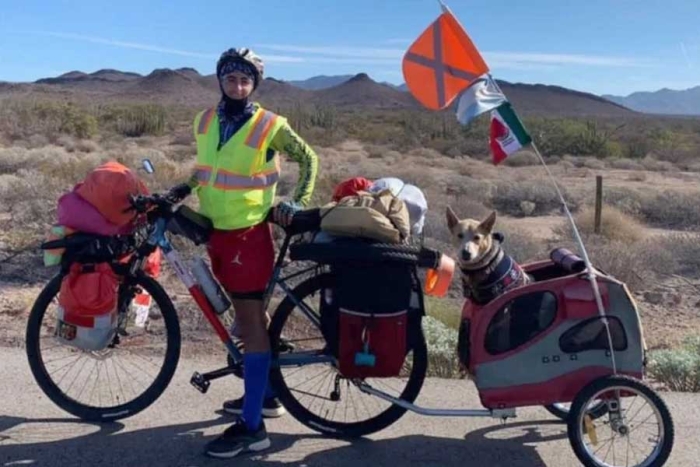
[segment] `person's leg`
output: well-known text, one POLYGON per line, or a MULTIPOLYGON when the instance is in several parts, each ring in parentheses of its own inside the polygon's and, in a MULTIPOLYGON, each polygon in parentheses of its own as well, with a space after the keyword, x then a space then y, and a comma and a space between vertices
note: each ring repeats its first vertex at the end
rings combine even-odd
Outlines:
POLYGON ((257 451, 268 448, 270 444, 262 418, 262 409, 267 386, 271 355, 267 327, 262 298, 263 293, 272 273, 274 257, 274 247, 269 226, 265 224, 240 231, 229 232, 222 236, 212 237, 209 250, 216 261, 212 260, 215 275, 231 295, 242 340, 245 347, 244 354, 244 385, 245 395, 241 403, 240 418, 218 438, 207 446, 207 453, 215 457, 232 457, 243 451, 257 451))
POLYGON ((262 409, 267 387, 270 364, 270 345, 264 318, 263 302, 259 300, 239 299, 234 301, 238 322, 241 327, 242 340, 245 346, 244 361, 244 383, 245 395, 242 410, 242 417, 250 430, 256 430, 262 421, 262 409))

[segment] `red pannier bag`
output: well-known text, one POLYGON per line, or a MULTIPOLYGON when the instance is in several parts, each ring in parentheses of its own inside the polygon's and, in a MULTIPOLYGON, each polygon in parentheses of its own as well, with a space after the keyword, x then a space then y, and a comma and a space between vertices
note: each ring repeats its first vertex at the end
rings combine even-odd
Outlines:
POLYGON ((411 295, 414 291, 413 270, 405 265, 386 263, 369 263, 367 264, 333 265, 331 269, 334 277, 334 286, 322 292, 321 317, 322 331, 332 353, 337 356, 339 373, 349 378, 384 377, 399 376, 409 348, 411 295))
POLYGON ((340 309, 339 320, 339 370, 343 376, 350 378, 381 377, 393 377, 399 375, 407 352, 407 310, 389 314, 367 314, 340 309))
POLYGON ((58 318, 58 337, 65 343, 86 350, 101 350, 111 343, 116 331, 118 294, 119 280, 108 263, 85 264, 75 263, 70 266, 68 274, 63 278, 58 298, 59 305, 58 318))

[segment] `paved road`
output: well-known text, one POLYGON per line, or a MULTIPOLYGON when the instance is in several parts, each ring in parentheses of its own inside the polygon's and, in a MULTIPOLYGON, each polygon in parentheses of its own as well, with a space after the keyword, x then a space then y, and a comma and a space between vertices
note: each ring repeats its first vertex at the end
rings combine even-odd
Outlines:
MULTIPOLYGON (((188 384, 189 377, 194 370, 206 371, 217 367, 217 361, 183 360, 173 382, 161 399, 141 414, 114 424, 100 426, 79 421, 57 409, 41 392, 32 379, 22 351, 0 348, 0 466, 174 466, 257 465, 271 467, 280 465, 341 467, 418 465, 448 467, 453 466, 566 467, 579 465, 570 448, 564 425, 558 423, 543 409, 532 408, 519 411, 517 419, 503 426, 499 422, 488 419, 432 418, 408 414, 393 426, 369 438, 351 443, 323 438, 305 428, 289 416, 267 423, 274 447, 262 455, 222 461, 207 458, 202 455, 203 445, 223 430, 231 418, 218 413, 221 401, 228 395, 239 395, 242 385, 238 379, 217 380, 206 395, 201 395, 188 384)), ((677 435, 674 452, 667 466, 674 467, 697 467, 700 462, 700 395, 663 394, 673 411, 677 435)), ((427 406, 480 408, 476 392, 467 381, 428 380, 418 402, 427 406)))

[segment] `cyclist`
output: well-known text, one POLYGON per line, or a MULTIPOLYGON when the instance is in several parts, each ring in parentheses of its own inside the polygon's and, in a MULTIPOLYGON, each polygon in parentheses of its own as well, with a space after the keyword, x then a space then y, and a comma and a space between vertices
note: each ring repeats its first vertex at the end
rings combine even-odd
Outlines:
POLYGON ((262 82, 264 69, 263 60, 247 48, 225 50, 217 62, 216 71, 222 96, 218 106, 199 113, 194 120, 197 154, 196 171, 189 181, 170 190, 176 197, 183 198, 193 191, 198 195, 201 213, 212 220, 215 229, 207 246, 214 274, 231 296, 236 316, 236 323, 245 347, 244 362, 244 397, 224 402, 224 410, 238 415, 237 421, 206 446, 206 452, 209 456, 224 458, 233 457, 242 452, 263 450, 270 446, 262 416, 281 416, 285 410, 267 387, 271 356, 267 330, 268 318, 263 308, 263 293, 273 271, 274 247, 270 225, 264 221, 272 206, 280 173, 279 152, 285 153, 300 166, 299 177, 292 200, 278 204, 273 213, 274 221, 283 226, 288 225, 296 212, 308 204, 313 191, 318 168, 318 156, 291 128, 284 118, 265 109, 249 98, 262 82))

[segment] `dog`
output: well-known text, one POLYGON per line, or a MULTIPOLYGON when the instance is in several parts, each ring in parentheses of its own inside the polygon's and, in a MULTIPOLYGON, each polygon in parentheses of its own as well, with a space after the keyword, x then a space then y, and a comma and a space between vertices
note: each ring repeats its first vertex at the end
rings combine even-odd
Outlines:
POLYGON ((504 236, 493 232, 497 216, 494 210, 485 220, 466 219, 460 220, 448 205, 446 211, 447 226, 450 232, 452 243, 456 250, 457 263, 461 272, 464 296, 479 305, 485 305, 504 293, 514 288, 529 284, 532 280, 512 257, 506 254, 500 246, 504 236))
MULTIPOLYGON (((501 247, 503 235, 493 232, 496 220, 495 210, 485 220, 466 219, 460 220, 448 205, 446 211, 447 226, 450 232, 451 241, 456 251, 457 263, 461 273, 464 297, 477 306, 485 305, 507 291, 530 283, 532 280, 512 258, 504 253, 501 247)), ((469 330, 470 320, 464 319, 460 326, 457 351, 461 377, 475 381, 475 375, 470 374, 468 368, 470 357, 469 330)))

